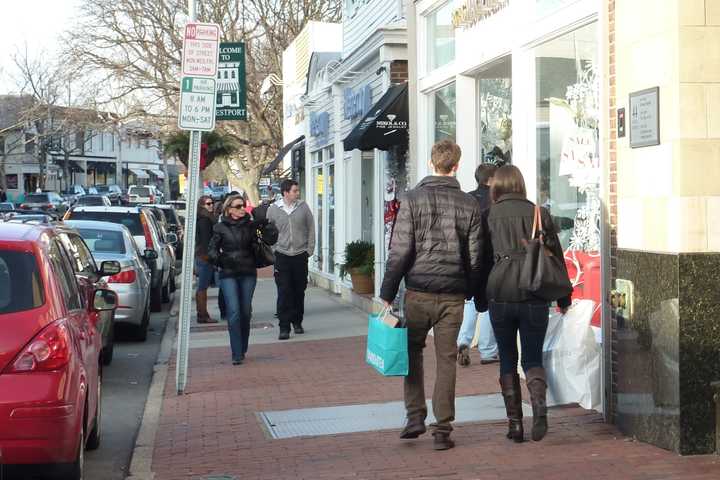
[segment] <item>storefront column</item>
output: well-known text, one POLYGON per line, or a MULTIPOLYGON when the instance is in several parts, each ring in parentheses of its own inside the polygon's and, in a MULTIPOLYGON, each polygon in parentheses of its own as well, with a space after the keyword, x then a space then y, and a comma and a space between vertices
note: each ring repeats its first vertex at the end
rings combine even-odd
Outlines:
POLYGON ((537 175, 536 152, 536 112, 534 108, 527 108, 527 105, 534 105, 536 85, 535 58, 531 50, 523 48, 516 48, 512 54, 512 106, 513 156, 512 163, 521 170, 525 179, 528 198, 532 200, 537 198, 536 180, 537 175))
POLYGON ((456 116, 458 120, 456 125, 456 143, 461 147, 462 155, 457 174, 457 178, 461 185, 462 190, 466 192, 476 189, 476 182, 474 178, 475 169, 479 162, 478 153, 478 147, 480 132, 478 122, 477 107, 478 103, 477 94, 477 79, 459 74, 456 78, 456 98, 463 100, 456 103, 456 116))

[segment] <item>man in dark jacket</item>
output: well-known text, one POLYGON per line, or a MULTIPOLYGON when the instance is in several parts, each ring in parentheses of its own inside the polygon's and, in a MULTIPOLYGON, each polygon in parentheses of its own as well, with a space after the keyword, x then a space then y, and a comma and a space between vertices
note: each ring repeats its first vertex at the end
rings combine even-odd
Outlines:
MULTIPOLYGON (((499 362, 497 344, 488 313, 484 312, 478 315, 473 299, 465 302, 465 306, 463 320, 457 340, 458 350, 457 363, 462 366, 470 366, 469 348, 475 335, 478 317, 480 321, 480 332, 478 343, 478 348, 481 359, 481 364, 499 362)), ((469 192, 478 202, 482 211, 485 212, 491 207, 490 186, 496 167, 490 164, 481 164, 476 168, 475 177, 478 185, 477 189, 469 192)), ((487 258, 487 263, 492 263, 492 258, 487 258)))
POLYGON ((415 438, 426 432, 425 421, 427 414, 424 387, 423 350, 428 332, 433 328, 436 355, 437 371, 433 397, 433 409, 436 420, 434 426, 434 448, 441 451, 455 446, 450 437, 455 411, 456 358, 457 352, 456 341, 463 315, 464 301, 469 298, 481 274, 479 247, 481 212, 479 205, 470 195, 461 191, 458 181, 454 178, 461 153, 459 146, 449 140, 443 140, 432 147, 431 164, 435 174, 420 181, 416 188, 408 192, 399 209, 380 297, 388 309, 397 294, 400 282, 404 277, 407 290, 405 297, 405 315, 408 332, 409 372, 404 381, 404 390, 407 424, 400 436, 405 439, 415 438))

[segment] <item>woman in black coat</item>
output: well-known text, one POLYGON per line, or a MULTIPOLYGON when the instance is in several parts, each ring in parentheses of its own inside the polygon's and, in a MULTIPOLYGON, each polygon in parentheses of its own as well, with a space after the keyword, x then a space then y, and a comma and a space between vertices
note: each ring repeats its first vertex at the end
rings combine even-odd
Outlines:
POLYGON ((225 302, 233 365, 241 365, 247 351, 252 310, 252 301, 257 281, 256 261, 253 246, 258 240, 258 231, 264 241, 272 246, 277 240, 278 232, 276 227, 267 221, 255 222, 245 209, 246 205, 242 195, 231 195, 224 201, 222 221, 214 225, 213 232, 208 249, 209 260, 219 268, 219 283, 225 302))
MULTIPOLYGON (((549 302, 535 297, 529 292, 519 288, 521 267, 525 257, 525 243, 532 236, 535 205, 527 199, 524 180, 519 168, 507 164, 496 171, 491 188, 492 205, 483 222, 481 247, 483 258, 493 258, 492 267, 486 279, 486 288, 481 288, 475 304, 478 311, 488 310, 498 345, 500 361, 500 383, 509 421, 509 429, 507 437, 518 442, 523 441, 522 402, 519 376, 517 372, 518 357, 517 338, 519 331, 522 354, 522 366, 525 373, 533 411, 532 439, 536 441, 541 440, 547 432, 546 377, 542 361, 542 349, 549 319, 549 302)), ((545 208, 540 208, 545 244, 557 258, 563 259, 563 252, 549 212, 545 208)), ((564 314, 572 300, 568 297, 557 299, 558 306, 564 314)))

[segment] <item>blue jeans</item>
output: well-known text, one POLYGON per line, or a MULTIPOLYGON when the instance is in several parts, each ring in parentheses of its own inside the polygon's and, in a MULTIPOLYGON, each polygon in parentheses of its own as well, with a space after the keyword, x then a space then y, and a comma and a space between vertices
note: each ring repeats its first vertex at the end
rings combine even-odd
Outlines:
POLYGON ((471 300, 465 302, 463 321, 461 327, 457 340, 458 347, 462 345, 470 346, 475 333, 477 320, 479 315, 480 321, 480 332, 478 345, 478 349, 482 359, 489 359, 498 355, 498 349, 497 344, 491 323, 489 312, 479 313, 475 310, 474 302, 471 300))
POLYGON ((518 355, 517 338, 519 332, 522 351, 522 367, 525 372, 534 367, 542 367, 542 350, 549 319, 549 304, 517 302, 499 302, 489 301, 489 310, 493 328, 498 342, 500 361, 500 374, 503 375, 517 372, 518 355))
POLYGON ((213 265, 199 258, 195 258, 195 271, 198 277, 196 287, 197 291, 203 291, 208 289, 212 281, 215 270, 213 265))
POLYGON ((221 290, 223 294, 226 307, 226 311, 232 356, 233 361, 241 360, 245 355, 248 349, 249 332, 252 313, 252 301, 257 281, 257 275, 239 275, 234 277, 222 278, 219 281, 221 290))

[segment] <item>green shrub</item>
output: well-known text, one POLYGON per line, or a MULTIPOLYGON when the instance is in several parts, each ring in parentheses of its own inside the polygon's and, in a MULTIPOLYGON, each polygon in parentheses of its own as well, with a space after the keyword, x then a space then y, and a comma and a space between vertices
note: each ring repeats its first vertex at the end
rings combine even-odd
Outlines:
POLYGON ((355 241, 347 244, 345 250, 345 263, 339 265, 340 271, 340 277, 344 278, 351 269, 358 269, 359 273, 367 275, 373 275, 375 262, 374 247, 372 243, 364 241, 355 241))

